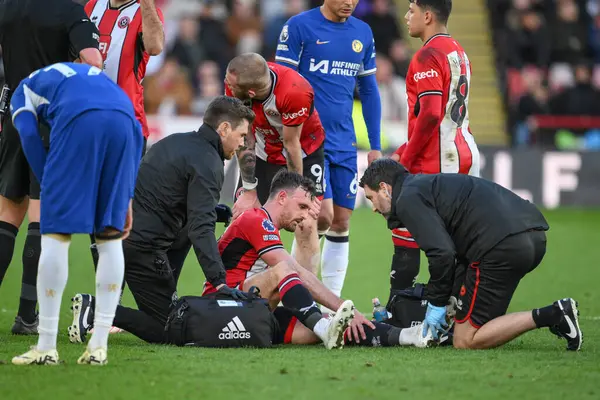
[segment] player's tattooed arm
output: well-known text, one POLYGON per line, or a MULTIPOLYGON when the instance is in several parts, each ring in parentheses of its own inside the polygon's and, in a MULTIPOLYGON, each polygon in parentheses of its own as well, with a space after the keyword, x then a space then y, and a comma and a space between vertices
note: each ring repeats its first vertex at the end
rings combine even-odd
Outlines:
POLYGON ((238 164, 240 169, 240 173, 243 181, 249 183, 253 183, 256 181, 255 172, 256 162, 255 143, 255 139, 251 131, 245 136, 245 145, 239 148, 236 152, 238 160, 238 164))
POLYGON ((288 154, 287 163, 288 170, 303 175, 303 166, 302 149, 300 139, 303 124, 295 126, 283 126, 283 145, 288 154))
POLYGON ((142 17, 142 39, 146 52, 152 56, 158 55, 162 52, 164 45, 164 27, 155 5, 155 0, 141 0, 140 5, 142 17))

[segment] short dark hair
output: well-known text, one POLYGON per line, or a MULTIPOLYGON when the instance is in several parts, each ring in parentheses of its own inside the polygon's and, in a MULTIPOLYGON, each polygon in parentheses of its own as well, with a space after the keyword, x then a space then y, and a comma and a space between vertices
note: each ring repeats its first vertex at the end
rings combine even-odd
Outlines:
POLYGON ((222 96, 218 96, 210 102, 206 109, 203 119, 203 122, 216 130, 219 125, 223 122, 230 122, 233 128, 237 127, 243 120, 247 120, 251 125, 255 118, 255 113, 240 100, 234 97, 222 96))
POLYGON ((393 186, 400 175, 407 173, 407 171, 405 167, 399 163, 389 158, 383 158, 375 161, 367 168, 360 180, 359 186, 362 188, 366 186, 375 191, 379 191, 381 181, 393 186))
POLYGON ((429 10, 435 14, 438 21, 446 26, 452 9, 452 0, 409 0, 409 3, 413 3, 425 10, 429 10))
POLYGON ((232 59, 227 66, 227 72, 237 77, 237 86, 243 89, 248 90, 256 88, 257 83, 269 78, 269 68, 267 62, 260 54, 254 53, 244 53, 232 59))
POLYGON ((295 172, 288 171, 287 169, 281 170, 273 177, 270 188, 270 197, 274 196, 282 190, 290 190, 301 189, 309 193, 312 199, 316 196, 316 189, 313 181, 295 172))

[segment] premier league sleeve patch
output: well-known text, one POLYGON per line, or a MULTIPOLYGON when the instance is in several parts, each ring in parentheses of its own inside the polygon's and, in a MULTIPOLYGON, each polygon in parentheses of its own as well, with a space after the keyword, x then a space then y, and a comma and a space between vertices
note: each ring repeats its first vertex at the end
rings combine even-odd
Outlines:
POLYGON ((268 232, 275 232, 276 230, 276 229, 272 222, 268 219, 264 219, 262 222, 262 226, 265 231, 268 232))

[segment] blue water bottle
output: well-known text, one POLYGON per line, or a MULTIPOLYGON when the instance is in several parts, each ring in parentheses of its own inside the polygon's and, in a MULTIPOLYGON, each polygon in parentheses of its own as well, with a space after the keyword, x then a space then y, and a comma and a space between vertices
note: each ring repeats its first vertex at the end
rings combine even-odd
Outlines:
POLYGON ((374 306, 373 311, 373 318, 378 322, 382 322, 388 319, 388 314, 386 308, 382 306, 378 298, 374 298, 372 301, 374 306))

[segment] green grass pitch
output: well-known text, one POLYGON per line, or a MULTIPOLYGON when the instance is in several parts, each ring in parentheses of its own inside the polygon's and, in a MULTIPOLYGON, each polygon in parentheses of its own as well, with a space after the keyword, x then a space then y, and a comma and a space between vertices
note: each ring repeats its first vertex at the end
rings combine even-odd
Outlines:
MULTIPOLYGON (((75 362, 84 346, 68 344, 66 328, 71 319, 69 298, 78 291, 88 292, 93 289, 93 270, 86 236, 76 238, 71 247, 69 281, 64 297, 60 323, 59 352, 65 363, 57 367, 13 367, 9 360, 35 343, 35 337, 12 337, 10 330, 17 309, 21 278, 20 257, 24 235, 20 235, 11 268, 0 290, 0 399, 189 399, 195 398, 320 399, 388 399, 411 398, 490 399, 494 398, 539 399, 600 399, 600 271, 598 259, 600 211, 557 210, 545 212, 551 226, 548 251, 542 265, 523 280, 509 309, 515 311, 546 305, 560 297, 573 296, 579 301, 585 341, 581 353, 565 352, 565 342, 555 338, 546 329, 532 332, 499 349, 488 351, 459 351, 452 349, 371 348, 327 351, 320 346, 287 346, 264 350, 179 348, 146 344, 129 334, 111 335, 108 366, 101 368, 78 366, 75 362)), ((392 251, 390 234, 381 218, 362 208, 352 217, 351 260, 343 295, 354 300, 359 309, 365 313, 371 313, 370 299, 376 296, 387 299, 389 268, 392 251)), ((203 280, 200 268, 193 257, 189 257, 180 282, 180 295, 200 294, 203 280)), ((125 305, 134 305, 128 292, 124 298, 125 305)), ((286 235, 285 243, 291 245, 291 236, 286 235)), ((424 271, 419 280, 427 279, 424 271)))

